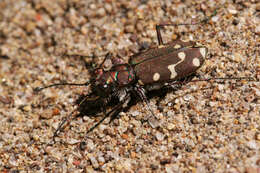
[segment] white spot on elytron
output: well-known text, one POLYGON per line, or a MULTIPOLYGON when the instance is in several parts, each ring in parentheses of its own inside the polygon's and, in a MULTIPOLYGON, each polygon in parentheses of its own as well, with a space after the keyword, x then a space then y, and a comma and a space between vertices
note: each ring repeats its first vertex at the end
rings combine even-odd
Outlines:
POLYGON ((140 80, 138 80, 138 82, 140 85, 144 85, 144 83, 140 80))
POLYGON ((160 78, 160 74, 158 73, 154 73, 153 78, 154 81, 158 81, 160 78))
POLYGON ((206 56, 206 48, 204 47, 205 48, 200 48, 200 52, 204 59, 206 56))
POLYGON ((192 62, 194 66, 199 67, 200 65, 200 60, 198 58, 194 58, 192 62))
POLYGON ((184 60, 186 55, 185 54, 184 52, 180 52, 179 51, 178 56, 181 60, 184 60))
POLYGON ((176 49, 182 48, 181 47, 181 45, 177 44, 173 47, 176 49))
POLYGON ((191 40, 187 39, 181 39, 182 42, 189 42, 191 40))
POLYGON ((164 45, 159 45, 158 48, 163 48, 167 46, 164 45))
POLYGON ((186 56, 184 52, 180 52, 179 51, 178 56, 181 60, 175 64, 172 64, 168 66, 169 71, 170 69, 171 74, 170 79, 174 79, 177 75, 177 72, 175 70, 175 66, 176 66, 184 61, 186 56))

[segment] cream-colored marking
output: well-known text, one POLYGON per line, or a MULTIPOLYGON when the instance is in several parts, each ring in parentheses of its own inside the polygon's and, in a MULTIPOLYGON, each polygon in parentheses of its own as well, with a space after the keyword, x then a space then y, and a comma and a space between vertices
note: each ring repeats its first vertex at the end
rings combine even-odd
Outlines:
POLYGON ((200 43, 197 43, 196 41, 196 47, 202 47, 205 46, 200 43))
POLYGON ((177 44, 173 47, 176 49, 182 48, 181 47, 181 45, 177 44))
POLYGON ((190 42, 190 40, 188 39, 181 39, 182 42, 190 42))
POLYGON ((200 52, 204 59, 206 56, 206 48, 200 48, 200 52))
POLYGON ((158 81, 160 78, 160 74, 158 73, 154 73, 153 78, 154 81, 158 81))
POLYGON ((194 66, 199 67, 200 65, 200 60, 198 58, 194 58, 192 62, 194 66))
POLYGON ((164 45, 159 45, 158 48, 163 48, 167 46, 164 45))
POLYGON ((140 80, 138 80, 138 82, 140 85, 144 85, 144 83, 140 80))
POLYGON ((184 52, 180 52, 179 51, 178 56, 181 60, 184 60, 186 55, 184 52))
POLYGON ((175 66, 176 66, 184 61, 186 56, 184 52, 180 52, 179 51, 178 56, 181 60, 175 64, 172 64, 168 66, 169 71, 170 69, 171 74, 170 79, 174 79, 177 75, 177 72, 175 70, 175 66))

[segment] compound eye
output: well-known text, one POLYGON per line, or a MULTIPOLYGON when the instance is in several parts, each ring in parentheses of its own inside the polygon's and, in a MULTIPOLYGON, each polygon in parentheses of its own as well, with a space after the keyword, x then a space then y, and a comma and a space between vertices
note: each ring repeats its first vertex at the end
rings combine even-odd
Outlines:
POLYGON ((101 68, 99 68, 94 71, 94 72, 97 76, 101 76, 103 73, 103 69, 101 68))

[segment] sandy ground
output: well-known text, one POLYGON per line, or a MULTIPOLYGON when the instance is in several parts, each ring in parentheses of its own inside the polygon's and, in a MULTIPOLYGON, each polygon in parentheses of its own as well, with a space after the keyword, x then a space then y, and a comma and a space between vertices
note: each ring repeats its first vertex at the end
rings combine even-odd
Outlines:
POLYGON ((189 0, 172 2, 168 0, 163 1, 155 0, 126 1, 106 0, 96 2, 91 0, 0 0, 0 146, 0 172, 90 172, 94 171, 119 172, 260 172, 260 49, 260 4, 258 0, 244 1, 203 1, 193 2, 189 0), (168 41, 178 38, 190 39, 208 47, 209 51, 205 64, 198 72, 201 78, 220 77, 253 77, 256 81, 245 81, 227 80, 220 82, 197 82, 184 85, 176 91, 170 91, 163 97, 154 97, 148 101, 158 120, 154 128, 144 120, 150 114, 141 101, 134 105, 127 111, 121 113, 114 121, 109 124, 109 119, 88 135, 84 145, 79 145, 88 129, 102 117, 83 116, 72 120, 58 136, 55 144, 46 145, 52 141, 52 136, 60 121, 78 106, 74 103, 80 95, 90 93, 90 87, 60 87, 47 89, 37 94, 33 92, 33 88, 63 81, 83 83, 90 79, 89 70, 101 62, 105 53, 110 52, 127 62, 129 57, 141 48, 157 44, 155 25, 162 22, 193 23, 213 14, 217 8, 216 15, 206 24, 165 28, 163 36, 168 41))

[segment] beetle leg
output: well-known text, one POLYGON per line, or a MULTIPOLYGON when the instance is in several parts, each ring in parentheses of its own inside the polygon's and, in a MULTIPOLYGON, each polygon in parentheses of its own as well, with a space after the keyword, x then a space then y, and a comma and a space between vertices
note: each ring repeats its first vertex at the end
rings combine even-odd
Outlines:
POLYGON ((145 92, 144 88, 137 86, 136 88, 135 86, 135 91, 136 91, 138 95, 141 99, 142 100, 144 101, 148 110, 149 110, 153 117, 156 117, 150 106, 149 102, 145 94, 145 92))
POLYGON ((160 31, 161 27, 164 27, 161 25, 156 25, 156 29, 158 42, 159 46, 164 44, 163 43, 163 42, 161 34, 161 29, 160 31))
POLYGON ((121 110, 125 109, 128 105, 128 103, 129 103, 131 99, 130 94, 124 93, 127 95, 119 96, 119 98, 120 102, 124 102, 123 103, 120 109, 118 109, 118 111, 113 113, 110 117, 111 117, 109 123, 110 123, 117 117, 121 110))
POLYGON ((124 64, 125 63, 122 59, 114 57, 111 58, 112 62, 113 65, 124 64))
POLYGON ((53 136, 53 141, 55 144, 55 137, 58 136, 59 132, 63 129, 63 125, 67 122, 70 121, 76 111, 77 112, 79 109, 81 104, 85 101, 86 101, 88 97, 85 97, 79 104, 78 108, 73 111, 61 121, 58 127, 54 133, 53 136))
POLYGON ((103 68, 103 66, 105 62, 107 59, 111 59, 112 55, 113 57, 112 52, 111 54, 110 52, 106 54, 104 59, 101 64, 100 64, 98 68, 103 68))
POLYGON ((196 25, 202 22, 198 22, 193 24, 191 22, 190 24, 186 23, 188 24, 184 23, 177 24, 175 23, 169 23, 157 24, 156 27, 157 37, 159 46, 161 45, 165 45, 163 42, 163 40, 161 34, 161 28, 165 27, 166 26, 174 26, 187 25, 185 26, 190 25, 196 25))
POLYGON ((170 87, 175 90, 179 89, 182 85, 189 83, 191 80, 192 82, 192 80, 196 74, 195 74, 188 76, 180 80, 170 82, 169 84, 168 82, 166 86, 165 84, 165 87, 170 87))
POLYGON ((154 113, 150 107, 150 105, 147 98, 145 94, 145 92, 144 88, 140 87, 141 86, 136 86, 135 89, 136 93, 140 96, 143 101, 145 101, 146 105, 146 108, 150 111, 151 115, 146 118, 146 120, 152 128, 156 128, 157 127, 159 123, 157 119, 157 118, 154 113))
POLYGON ((179 23, 179 24, 171 22, 159 24, 156 25, 156 29, 158 42, 159 46, 162 45, 164 45, 161 34, 161 28, 165 26, 173 26, 188 25, 197 25, 203 23, 207 23, 211 18, 217 14, 217 9, 208 17, 206 17, 202 20, 198 22, 194 23, 179 23))
POLYGON ((118 114, 122 109, 123 107, 124 109, 124 105, 130 98, 130 94, 127 94, 114 108, 104 115, 105 116, 94 125, 86 132, 85 137, 86 138, 88 133, 90 133, 92 131, 102 123, 105 119, 111 115, 114 116, 118 114))
POLYGON ((101 64, 100 64, 98 68, 103 68, 103 66, 108 59, 110 59, 112 63, 112 65, 117 65, 126 63, 121 59, 117 58, 112 55, 112 53, 107 53, 104 59, 101 64))

